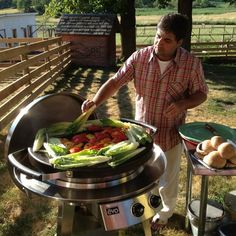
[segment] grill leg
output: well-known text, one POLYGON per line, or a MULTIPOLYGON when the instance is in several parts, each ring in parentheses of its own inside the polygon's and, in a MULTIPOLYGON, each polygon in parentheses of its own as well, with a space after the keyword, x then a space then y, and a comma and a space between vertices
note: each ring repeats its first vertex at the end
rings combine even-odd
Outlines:
POLYGON ((71 236, 73 231, 73 223, 74 219, 75 207, 76 206, 64 203, 62 203, 58 206, 58 210, 57 227, 57 236, 71 236))
POLYGON ((150 220, 149 219, 142 222, 143 228, 143 229, 145 236, 152 236, 151 225, 150 224, 150 220))

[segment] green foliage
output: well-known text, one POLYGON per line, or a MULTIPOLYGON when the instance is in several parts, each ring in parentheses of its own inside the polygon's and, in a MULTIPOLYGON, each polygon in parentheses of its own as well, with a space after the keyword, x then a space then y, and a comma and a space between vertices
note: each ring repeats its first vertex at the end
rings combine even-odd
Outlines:
POLYGON ((236 0, 224 0, 224 2, 227 2, 231 5, 235 5, 236 7, 236 0))
POLYGON ((21 9, 25 11, 24 12, 28 13, 29 12, 34 12, 34 9, 32 7, 32 0, 18 0, 14 1, 16 2, 17 9, 21 9))
POLYGON ((0 9, 8 8, 12 6, 12 0, 0 0, 0 9))
POLYGON ((84 0, 51 0, 47 7, 46 8, 46 14, 52 16, 57 16, 57 17, 65 13, 67 14, 86 13, 102 13, 106 12, 113 13, 117 12, 119 7, 119 2, 122 0, 109 1, 111 0, 88 0, 90 1, 84 0))
POLYGON ((196 8, 206 8, 211 7, 215 7, 217 6, 213 3, 211 2, 213 1, 205 0, 195 0, 193 3, 193 7, 196 8))
POLYGON ((160 9, 164 9, 168 7, 169 5, 170 7, 170 4, 171 0, 157 0, 154 2, 154 6, 160 8, 160 9))
POLYGON ((32 5, 33 5, 35 10, 41 15, 44 14, 45 10, 45 6, 50 3, 50 0, 32 0, 32 5))

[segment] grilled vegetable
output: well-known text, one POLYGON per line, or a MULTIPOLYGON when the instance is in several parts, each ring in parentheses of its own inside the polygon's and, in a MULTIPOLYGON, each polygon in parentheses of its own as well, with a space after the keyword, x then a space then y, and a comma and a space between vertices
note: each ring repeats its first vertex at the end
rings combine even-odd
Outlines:
POLYGON ((68 135, 75 134, 73 133, 80 132, 82 130, 83 126, 83 124, 87 121, 89 117, 95 109, 97 107, 94 105, 85 112, 80 115, 77 119, 73 121, 71 125, 67 128, 66 133, 68 135))
POLYGON ((150 135, 148 134, 144 128, 138 125, 134 124, 130 124, 129 132, 132 134, 136 141, 143 145, 147 142, 151 143, 152 141, 152 139, 150 135))
POLYGON ((73 122, 59 122, 51 125, 47 128, 41 129, 37 132, 34 143, 33 151, 38 151, 43 145, 47 152, 50 158, 49 159, 50 163, 59 169, 64 169, 76 167, 89 166, 104 162, 107 162, 110 166, 114 167, 121 164, 135 156, 144 150, 146 148, 139 145, 144 145, 148 142, 152 142, 152 138, 143 127, 136 124, 111 119, 91 120, 86 121, 95 108, 96 107, 92 107, 87 112, 82 114, 73 122), (45 142, 45 137, 48 137, 48 142, 45 142))
POLYGON ((65 135, 68 128, 72 123, 73 122, 59 122, 55 123, 51 125, 47 128, 46 127, 46 132, 49 137, 59 137, 65 135))
POLYGON ((127 161, 133 157, 137 155, 143 151, 147 147, 142 147, 138 148, 134 150, 128 151, 122 154, 122 155, 121 157, 119 153, 119 156, 114 156, 111 161, 108 162, 108 165, 112 166, 110 167, 115 167, 127 161))
POLYGON ((85 155, 67 154, 69 155, 62 156, 58 158, 54 158, 51 163, 53 164, 55 168, 62 169, 74 168, 77 167, 90 166, 105 162, 106 162, 112 159, 109 157, 101 155, 98 156, 94 155, 85 155))
POLYGON ((111 156, 118 154, 122 154, 122 153, 127 151, 134 150, 139 146, 139 143, 135 142, 132 142, 128 140, 126 140, 111 146, 111 148, 106 151, 104 155, 111 156))
POLYGON ((44 128, 40 129, 39 129, 36 134, 33 145, 33 151, 35 152, 39 150, 40 150, 41 146, 42 147, 45 140, 46 129, 44 128))
POLYGON ((103 126, 118 127, 123 128, 127 128, 127 123, 117 120, 105 118, 100 120, 103 126))
POLYGON ((43 145, 50 157, 55 158, 59 156, 65 155, 69 153, 68 149, 62 146, 56 144, 48 143, 44 143, 43 145))

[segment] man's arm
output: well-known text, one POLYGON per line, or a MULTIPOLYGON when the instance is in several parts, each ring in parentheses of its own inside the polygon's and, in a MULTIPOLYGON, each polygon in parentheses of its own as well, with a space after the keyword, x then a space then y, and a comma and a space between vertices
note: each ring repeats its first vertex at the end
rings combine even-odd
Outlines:
POLYGON ((179 114, 184 111, 188 109, 190 109, 196 107, 205 101, 206 101, 208 95, 200 91, 199 91, 195 93, 191 95, 190 95, 184 99, 177 101, 171 104, 166 111, 165 115, 168 117, 172 117, 179 114))
POLYGON ((116 81, 111 78, 101 86, 97 92, 92 100, 86 100, 82 105, 82 110, 83 112, 87 110, 92 106, 95 104, 97 108, 99 106, 105 101, 109 98, 116 93, 119 88, 116 82, 116 81))

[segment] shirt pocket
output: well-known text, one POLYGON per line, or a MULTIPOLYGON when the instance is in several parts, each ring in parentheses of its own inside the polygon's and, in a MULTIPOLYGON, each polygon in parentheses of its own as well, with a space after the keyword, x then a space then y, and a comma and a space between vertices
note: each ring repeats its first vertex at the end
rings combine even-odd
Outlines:
POLYGON ((184 85, 184 84, 177 82, 175 82, 168 85, 167 98, 167 99, 169 103, 180 100, 180 99, 184 98, 187 94, 187 89, 184 85))

